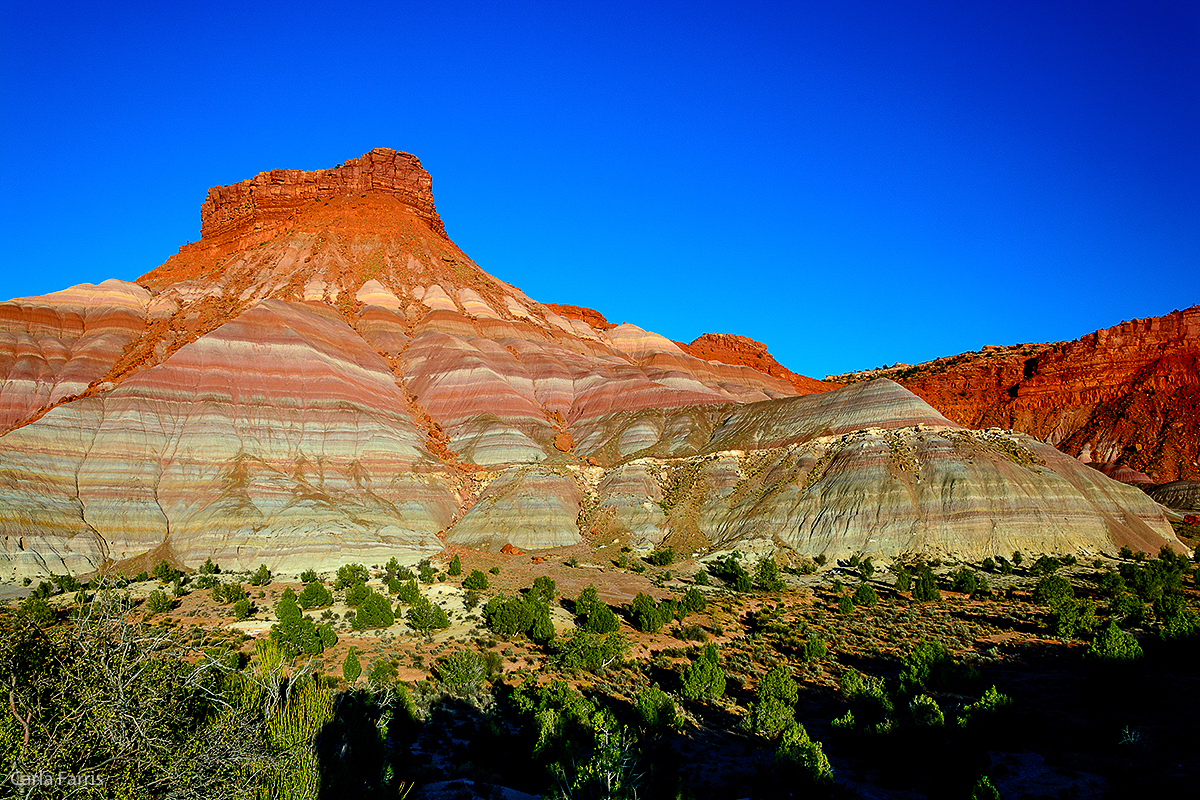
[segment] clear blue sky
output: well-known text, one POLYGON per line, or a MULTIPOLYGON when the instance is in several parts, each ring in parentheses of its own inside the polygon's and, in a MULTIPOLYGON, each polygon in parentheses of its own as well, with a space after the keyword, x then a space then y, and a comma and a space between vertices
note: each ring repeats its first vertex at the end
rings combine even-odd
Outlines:
POLYGON ((451 237, 484 268, 542 301, 583 305, 684 341, 708 331, 740 333, 765 342, 785 365, 810 375, 927 359, 996 344, 1068 339, 1131 318, 1161 314, 1200 302, 1200 2, 857 2, 819 3, 414 3, 312 4, 301 2, 166 4, 3 3, 0 9, 0 296, 9 297, 143 274, 199 233, 198 207, 208 186, 235 182, 272 167, 323 169, 380 145, 416 153, 433 175, 435 198, 451 237))

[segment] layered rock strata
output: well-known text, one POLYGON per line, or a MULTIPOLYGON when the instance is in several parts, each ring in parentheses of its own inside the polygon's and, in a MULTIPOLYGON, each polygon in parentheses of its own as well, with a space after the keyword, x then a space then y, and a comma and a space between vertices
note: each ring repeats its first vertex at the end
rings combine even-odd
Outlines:
POLYGON ((330 568, 349 561, 418 560, 449 543, 498 550, 537 550, 607 537, 646 547, 668 541, 685 551, 735 545, 837 555, 860 551, 889 557, 913 549, 970 555, 1038 549, 1096 552, 1125 544, 1151 550, 1175 539, 1154 502, 1027 437, 967 431, 894 382, 878 381, 802 396, 808 380, 776 368, 750 340, 707 337, 701 356, 652 332, 576 307, 542 305, 480 269, 446 237, 419 161, 394 151, 374 151, 331 171, 276 171, 210 193, 204 207, 204 236, 134 283, 115 281, 0 304, 0 407, 9 423, 0 440, 0 577, 82 571, 161 554, 192 567, 211 557, 228 567, 330 568))

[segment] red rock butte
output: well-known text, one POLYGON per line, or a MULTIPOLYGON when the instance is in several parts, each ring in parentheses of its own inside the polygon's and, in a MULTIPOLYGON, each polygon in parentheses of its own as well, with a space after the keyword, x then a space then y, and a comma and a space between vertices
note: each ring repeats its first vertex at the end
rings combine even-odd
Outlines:
POLYGON ((480 268, 447 237, 433 201, 432 182, 414 155, 376 149, 327 171, 276 170, 209 192, 201 208, 203 236, 133 283, 113 280, 0 303, 0 471, 0 576, 8 578, 140 564, 151 554, 193 568, 209 557, 225 565, 291 571, 397 558, 411 563, 451 545, 526 551, 586 542, 646 548, 668 544, 688 552, 737 547, 757 553, 780 547, 804 554, 893 556, 918 551, 973 557, 1013 551, 1075 552, 1179 546, 1156 502, 1026 434, 968 430, 892 380, 874 380, 841 388, 790 373, 753 340, 710 333, 684 346, 629 323, 614 324, 584 306, 546 306, 480 268))

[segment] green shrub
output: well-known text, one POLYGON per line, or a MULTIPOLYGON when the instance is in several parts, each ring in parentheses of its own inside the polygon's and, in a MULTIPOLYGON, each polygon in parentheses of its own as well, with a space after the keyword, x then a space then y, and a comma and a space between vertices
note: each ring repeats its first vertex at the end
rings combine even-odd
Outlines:
POLYGON ((362 672, 361 665, 355 647, 351 646, 343 662, 342 669, 343 678, 349 683, 353 683, 357 681, 362 672))
POLYGON ((785 588, 785 584, 781 579, 778 566, 774 559, 768 557, 760 560, 755 569, 755 584, 767 591, 781 591, 785 588))
POLYGON ((462 564, 459 555, 455 554, 452 558, 447 569, 447 573, 449 576, 456 577, 462 574, 462 564))
POLYGON ((1200 621, 1195 610, 1189 607, 1182 596, 1177 594, 1165 594, 1154 603, 1154 612, 1159 624, 1160 636, 1165 639, 1183 639, 1191 636, 1200 626, 1200 621))
POLYGON ((830 784, 833 780, 833 770, 820 742, 811 739, 801 723, 792 721, 783 732, 775 753, 777 769, 782 773, 779 777, 786 783, 794 783, 795 778, 799 777, 820 784, 830 784))
POLYGON ((626 657, 630 649, 628 640, 619 631, 602 635, 590 633, 581 629, 576 629, 569 638, 557 640, 553 646, 557 663, 566 668, 584 670, 595 673, 606 669, 617 664, 626 657))
POLYGON ((1093 661, 1115 663, 1129 663, 1141 658, 1143 653, 1142 649, 1136 639, 1132 635, 1118 627, 1115 621, 1110 620, 1108 625, 1093 641, 1085 653, 1085 657, 1093 661))
POLYGON ((866 583, 861 583, 856 589, 852 598, 853 604, 857 606, 875 606, 878 602, 879 598, 873 587, 866 583))
POLYGON ((675 705, 671 698, 657 686, 652 686, 638 691, 635 703, 635 710, 641 727, 653 733, 669 730, 677 725, 677 717, 675 705))
POLYGON ((180 573, 176 570, 167 561, 162 560, 155 565, 152 572, 153 577, 163 583, 172 583, 180 573))
POLYGON ((997 691, 994 685, 987 690, 979 700, 964 707, 962 714, 958 720, 959 727, 967 727, 978 723, 984 719, 993 717, 1011 706, 1012 702, 1011 698, 997 691))
POLYGON ((151 614, 164 613, 171 610, 172 606, 172 601, 164 591, 160 590, 154 590, 149 595, 146 601, 146 608, 151 614))
POLYGON ((594 585, 590 584, 581 592, 575 604, 575 613, 577 618, 586 618, 591 612, 592 606, 599 602, 598 591, 594 585))
POLYGON ((849 595, 842 594, 838 596, 838 600, 837 603, 839 612, 843 615, 850 615, 854 609, 854 603, 852 599, 849 595))
POLYGON ((647 557, 647 561, 653 565, 658 566, 666 566, 672 563, 675 558, 675 553, 672 547, 666 547, 666 548, 655 550, 647 557))
POLYGON ((488 570, 489 574, 498 575, 502 572, 499 566, 493 566, 488 570))
POLYGON ((707 571, 703 570, 696 572, 693 578, 694 584, 706 586, 710 583, 707 571))
POLYGON ((592 604, 591 609, 584 621, 583 628, 591 633, 602 634, 619 630, 620 622, 616 615, 607 604, 597 602, 592 604))
POLYGON ((805 661, 818 661, 827 657, 828 653, 828 648, 823 639, 815 635, 811 635, 805 641, 803 655, 805 661))
POLYGON ((866 580, 872 577, 876 570, 876 569, 871 558, 867 557, 860 562, 859 567, 859 574, 862 579, 866 580))
POLYGON ((340 567, 337 572, 333 589, 340 589, 348 587, 358 583, 365 584, 370 578, 370 574, 367 568, 361 564, 347 564, 340 567))
POLYGON ((371 591, 362 583, 355 583, 347 588, 345 592, 345 604, 351 607, 357 607, 364 601, 371 591))
POLYGON ((718 663, 719 657, 717 647, 709 643, 702 652, 700 657, 686 666, 681 676, 681 693, 686 699, 699 702, 709 702, 717 700, 724 696, 726 687, 726 677, 718 663))
POLYGON ((545 645, 554 639, 556 632, 549 615, 548 605, 539 600, 532 600, 527 602, 531 609, 532 622, 527 632, 530 639, 537 644, 545 645))
POLYGON ((467 649, 460 649, 437 660, 432 672, 447 693, 459 697, 471 697, 480 693, 489 674, 487 661, 481 654, 467 649))
POLYGON ((1000 793, 991 782, 987 776, 981 776, 973 787, 969 800, 1000 800, 1000 793))
POLYGON ((503 596, 498 596, 488 601, 484 606, 483 615, 488 628, 497 635, 508 638, 522 634, 529 630, 533 623, 533 614, 531 606, 519 598, 514 598, 503 596))
POLYGON ((210 575, 220 573, 220 567, 214 563, 210 556, 198 570, 201 575, 210 575))
POLYGON ((148 572, 143 570, 143 571, 137 574, 133 579, 133 583, 140 583, 145 582, 150 580, 150 576, 148 572))
POLYGON ((300 581, 305 584, 318 582, 318 576, 314 569, 307 569, 300 574, 300 581))
POLYGON ((332 593, 322 584, 314 581, 306 584, 297 599, 298 605, 304 609, 320 608, 331 606, 334 601, 332 593))
POLYGON ((1033 595, 1034 602, 1050 605, 1057 601, 1074 598, 1074 590, 1068 579, 1056 574, 1050 574, 1040 579, 1036 585, 1033 595))
POLYGON ((233 608, 234 615, 236 620, 241 621, 245 620, 251 615, 253 608, 248 598, 243 598, 234 603, 233 608))
POLYGON ((421 595, 415 579, 410 579, 400 584, 396 592, 397 598, 399 602, 412 605, 417 602, 421 595))
POLYGON ((954 591, 972 595, 978 590, 978 577, 975 572, 966 567, 962 567, 951 577, 951 588, 954 591))
POLYGON ((648 595, 639 592, 630 607, 630 614, 634 627, 643 632, 656 633, 660 631, 663 626, 663 620, 660 616, 656 602, 648 595))
POLYGON ((902 592, 907 592, 911 590, 912 581, 911 574, 902 567, 897 570, 896 575, 895 590, 902 592))
POLYGON ((735 555, 730 555, 720 559, 714 560, 708 570, 718 577, 732 584, 738 592, 749 592, 753 586, 753 580, 741 565, 735 555))
POLYGON ((418 564, 418 575, 421 583, 429 584, 435 580, 436 573, 428 559, 423 559, 418 564))
POLYGON ((939 641, 924 639, 917 643, 902 660, 903 668, 899 676, 901 685, 907 692, 914 693, 922 689, 939 689, 956 679, 963 676, 963 671, 945 647, 939 641))
POLYGON ((234 583, 218 583, 212 587, 212 596, 214 601, 223 604, 235 603, 239 600, 247 597, 246 592, 240 584, 234 583))
POLYGON ((394 685, 398 677, 398 671, 397 666, 388 660, 378 659, 373 663, 368 675, 368 682, 371 687, 375 689, 381 689, 394 685))
POLYGON ((422 633, 428 635, 434 630, 443 629, 449 627, 449 620, 444 610, 438 605, 431 602, 428 598, 419 597, 406 612, 406 620, 409 626, 422 633))
POLYGON ((932 570, 929 565, 923 565, 913 585, 912 592, 913 598, 919 602, 937 601, 941 599, 941 594, 932 570))
POLYGON ((357 612, 352 626, 358 630, 384 628, 394 625, 395 619, 390 602, 387 598, 376 592, 369 590, 358 606, 357 612))
POLYGON ((39 626, 46 625, 54 621, 56 617, 56 612, 42 596, 30 595, 21 603, 18 614, 22 617, 39 626))
POLYGON ((321 653, 325 648, 333 646, 338 639, 330 626, 324 624, 318 625, 303 615, 294 592, 289 587, 284 592, 274 611, 279 622, 271 628, 270 638, 292 654, 303 653, 313 655, 321 653))
POLYGON ((910 701, 909 706, 913 721, 918 727, 942 727, 945 721, 943 712, 934 698, 927 694, 919 694, 910 701))
POLYGON ((1139 625, 1144 621, 1146 610, 1145 604, 1135 594, 1124 592, 1115 597, 1109 604, 1109 613, 1127 627, 1139 625))
POLYGON ((463 580, 462 586, 466 589, 482 591, 488 589, 490 585, 486 575, 481 570, 472 570, 470 574, 463 580))
POLYGON ((798 686, 786 668, 781 665, 775 665, 769 669, 760 681, 756 694, 756 701, 748 707, 747 726, 754 733, 768 739, 776 739, 794 720, 794 706, 798 698, 798 686))
POLYGON ((272 574, 264 563, 258 569, 251 577, 248 582, 252 585, 257 586, 263 586, 267 585, 271 582, 272 574))
POLYGON ((1023 562, 1023 554, 1019 551, 1014 551, 1011 558, 1012 564, 1019 568, 1023 562))
POLYGON ((556 600, 558 596, 556 582, 547 576, 539 576, 535 579, 529 594, 534 597, 548 603, 556 600))
POLYGON ((981 569, 990 573, 995 573, 997 570, 997 565, 995 560, 991 557, 986 557, 981 564, 981 569))
POLYGON ((1060 637, 1069 638, 1081 631, 1089 631, 1096 625, 1096 604, 1090 600, 1079 601, 1067 596, 1061 596, 1051 602, 1051 612, 1048 618, 1048 624, 1051 630, 1060 637))
POLYGON ((705 611, 707 607, 707 603, 703 593, 694 587, 690 587, 683 593, 682 606, 687 613, 701 613, 705 611))

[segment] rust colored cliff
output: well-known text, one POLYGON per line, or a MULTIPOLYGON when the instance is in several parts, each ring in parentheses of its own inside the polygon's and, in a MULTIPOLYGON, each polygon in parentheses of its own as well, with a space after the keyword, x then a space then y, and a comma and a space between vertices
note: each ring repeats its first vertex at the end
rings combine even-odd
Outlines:
POLYGON ((998 426, 1026 432, 1090 463, 1126 467, 1146 474, 1156 483, 1200 477, 1200 305, 1162 316, 1128 321, 1070 342, 994 347, 913 366, 901 365, 888 369, 829 377, 846 383, 880 376, 896 380, 954 420, 970 427, 998 426))

